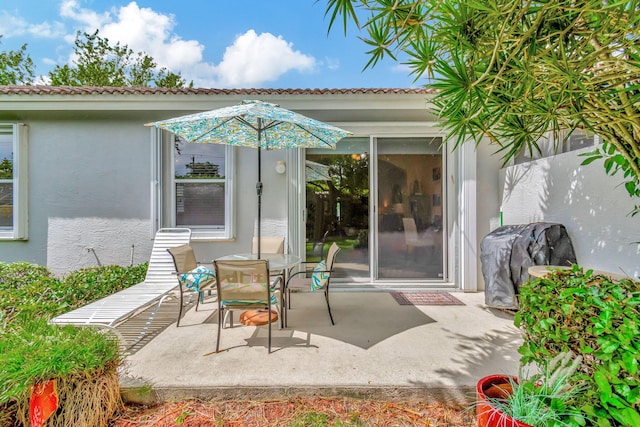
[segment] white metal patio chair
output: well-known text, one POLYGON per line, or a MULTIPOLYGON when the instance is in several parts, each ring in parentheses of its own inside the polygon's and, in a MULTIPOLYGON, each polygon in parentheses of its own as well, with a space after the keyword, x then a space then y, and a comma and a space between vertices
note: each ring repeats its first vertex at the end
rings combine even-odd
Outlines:
POLYGON ((81 307, 53 318, 48 322, 52 324, 101 327, 108 329, 118 336, 124 346, 128 348, 125 338, 115 327, 155 303, 156 305, 139 335, 131 347, 141 340, 146 333, 162 302, 178 285, 174 272, 175 268, 173 260, 167 249, 185 244, 190 244, 191 230, 187 228, 162 228, 156 233, 151 253, 145 280, 140 283, 81 307))

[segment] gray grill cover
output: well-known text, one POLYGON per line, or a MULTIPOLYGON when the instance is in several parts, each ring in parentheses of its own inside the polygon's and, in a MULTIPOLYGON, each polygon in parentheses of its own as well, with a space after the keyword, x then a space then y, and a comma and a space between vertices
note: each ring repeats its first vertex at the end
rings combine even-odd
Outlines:
POLYGON ((523 225, 512 225, 500 227, 484 237, 481 243, 481 251, 480 256, 485 284, 485 302, 487 306, 499 308, 518 309, 517 296, 520 285, 529 280, 528 267, 535 265, 555 265, 568 266, 577 262, 571 241, 564 226, 560 224, 550 223, 532 223, 523 225))

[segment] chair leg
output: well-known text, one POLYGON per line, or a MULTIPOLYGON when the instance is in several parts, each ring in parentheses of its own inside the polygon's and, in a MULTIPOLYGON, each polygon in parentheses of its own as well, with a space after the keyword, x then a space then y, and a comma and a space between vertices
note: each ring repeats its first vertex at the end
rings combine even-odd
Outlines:
POLYGON ((220 340, 221 332, 222 328, 221 328, 223 320, 223 313, 224 309, 220 306, 218 310, 218 330, 216 344, 216 352, 219 352, 220 340))
POLYGON ((278 305, 276 309, 276 311, 278 315, 279 329, 283 329, 284 325, 284 318, 283 309, 281 305, 278 305))
POLYGON ((329 291, 328 286, 325 290, 325 297, 327 305, 330 318, 332 325, 335 325, 331 310, 329 300, 329 291))
POLYGON ((232 328, 234 327, 234 323, 233 310, 228 310, 225 316, 223 324, 229 323, 229 327, 232 328))
POLYGON ((176 328, 180 326, 180 321, 182 316, 183 306, 183 293, 181 288, 180 291, 180 295, 179 312, 177 322, 176 328))
POLYGON ((268 325, 268 352, 270 355, 271 351, 271 347, 272 327, 272 323, 270 320, 271 312, 271 308, 269 305, 268 309, 269 311, 268 316, 269 314, 268 320, 269 318, 268 325))

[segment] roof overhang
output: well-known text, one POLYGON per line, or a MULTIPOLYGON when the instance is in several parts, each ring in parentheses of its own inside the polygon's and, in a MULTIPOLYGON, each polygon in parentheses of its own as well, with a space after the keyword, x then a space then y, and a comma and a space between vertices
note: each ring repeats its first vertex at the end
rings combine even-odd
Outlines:
POLYGON ((246 99, 257 99, 278 104, 284 107, 319 120, 330 122, 391 121, 436 121, 431 102, 434 92, 426 89, 209 89, 119 88, 32 86, 0 86, 0 118, 15 119, 35 118, 45 116, 52 119, 71 116, 112 118, 129 117, 133 111, 137 120, 161 120, 179 115, 214 109, 234 104, 246 99))

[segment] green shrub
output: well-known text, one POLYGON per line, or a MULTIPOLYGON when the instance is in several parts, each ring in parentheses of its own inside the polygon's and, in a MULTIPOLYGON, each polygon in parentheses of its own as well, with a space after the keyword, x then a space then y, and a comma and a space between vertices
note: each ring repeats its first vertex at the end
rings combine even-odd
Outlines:
MULTIPOLYGON (((131 267, 109 266, 87 268, 73 272, 61 280, 54 277, 46 267, 25 263, 0 264, 0 425, 24 419, 28 414, 28 399, 32 385, 40 381, 52 379, 59 380, 59 395, 70 397, 61 403, 63 407, 56 416, 66 418, 59 421, 60 425, 89 416, 105 419, 120 405, 117 380, 117 368, 121 362, 119 344, 115 337, 92 328, 81 328, 70 326, 49 325, 48 320, 54 316, 84 305, 144 280, 148 264, 143 264, 131 267)), ((92 420, 85 425, 97 425, 92 420)))
POLYGON ((16 318, 28 319, 42 316, 47 317, 49 312, 56 312, 57 308, 56 297, 56 291, 60 286, 60 281, 52 275, 50 271, 45 267, 23 262, 7 264, 0 263, 0 331, 8 324, 20 320, 16 318))
POLYGON ((144 280, 148 264, 146 263, 130 267, 124 267, 113 265, 85 268, 73 272, 61 280, 55 278, 47 268, 33 264, 20 262, 9 264, 0 263, 0 329, 10 322, 40 317, 47 319, 79 307, 133 285, 144 280))
POLYGON ((599 426, 621 426, 640 425, 640 339, 640 283, 629 280, 614 280, 574 266, 572 270, 556 271, 527 283, 520 290, 520 309, 516 316, 515 324, 524 330, 524 342, 519 351, 522 355, 522 364, 533 362, 540 365, 562 352, 569 351, 582 356, 583 362, 574 380, 585 384, 586 388, 578 398, 577 407, 599 426))
POLYGON ((148 264, 144 263, 136 266, 126 267, 111 265, 85 268, 71 272, 62 281, 62 286, 56 298, 60 306, 65 308, 62 312, 81 306, 119 291, 143 281, 145 277, 148 264))
POLYGON ((39 283, 44 280, 54 279, 52 274, 46 267, 24 262, 18 262, 14 263, 0 263, 0 290, 14 290, 22 288, 24 286, 39 283))

